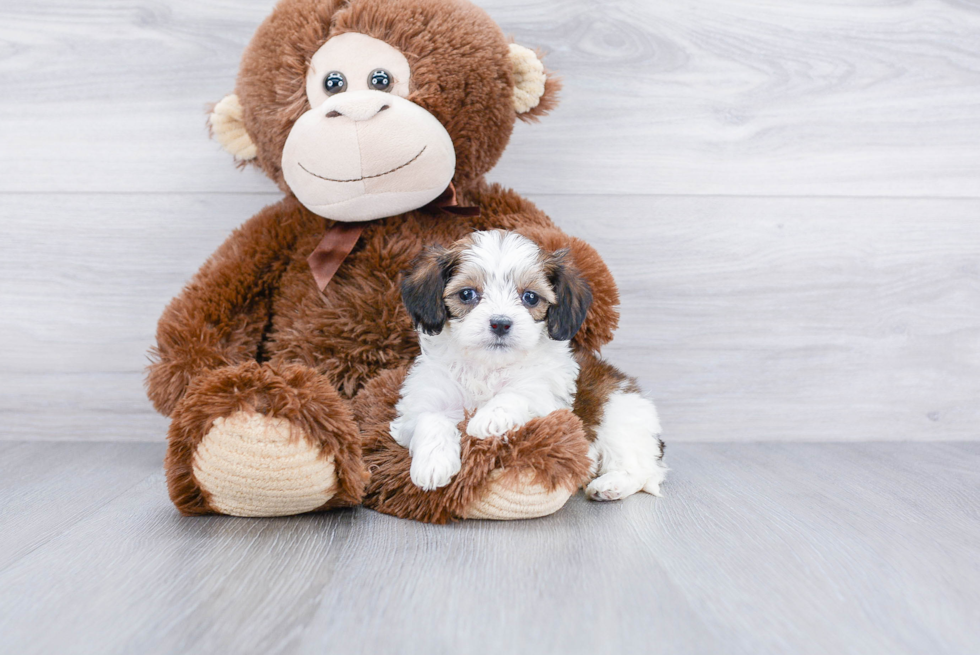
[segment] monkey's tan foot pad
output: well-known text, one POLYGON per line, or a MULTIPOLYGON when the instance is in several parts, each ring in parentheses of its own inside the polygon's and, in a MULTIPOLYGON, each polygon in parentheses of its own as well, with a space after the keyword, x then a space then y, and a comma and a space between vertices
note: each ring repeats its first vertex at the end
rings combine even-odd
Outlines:
POLYGON ((227 417, 216 419, 194 453, 192 468, 194 477, 208 496, 210 506, 216 511, 228 515, 247 517, 285 516, 307 512, 320 508, 334 496, 337 490, 337 479, 333 454, 323 457, 320 450, 303 430, 285 419, 268 417, 255 412, 239 411, 227 417))
POLYGON ((550 515, 561 509, 574 492, 570 489, 560 488, 549 490, 543 485, 534 483, 532 473, 526 471, 514 476, 505 476, 503 470, 498 469, 491 472, 482 495, 464 511, 463 518, 474 519, 509 520, 535 518, 550 515))

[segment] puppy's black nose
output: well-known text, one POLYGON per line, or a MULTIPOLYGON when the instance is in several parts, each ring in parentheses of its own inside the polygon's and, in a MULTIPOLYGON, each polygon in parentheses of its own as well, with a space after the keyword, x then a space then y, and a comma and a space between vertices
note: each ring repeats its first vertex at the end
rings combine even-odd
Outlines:
POLYGON ((513 322, 509 317, 498 315, 490 317, 490 327, 492 332, 498 336, 503 336, 507 335, 513 323, 513 322))

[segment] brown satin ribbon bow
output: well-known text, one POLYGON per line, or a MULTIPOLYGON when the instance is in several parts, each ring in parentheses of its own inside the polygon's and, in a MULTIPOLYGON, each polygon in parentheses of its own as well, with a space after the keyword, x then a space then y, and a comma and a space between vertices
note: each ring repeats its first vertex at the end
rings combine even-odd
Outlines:
POLYGON ((480 215, 480 208, 473 206, 466 207, 458 204, 456 192, 454 185, 450 182, 449 186, 435 199, 418 210, 431 215, 441 212, 448 213, 459 216, 475 217, 480 215))
MULTIPOLYGON (((370 221, 366 222, 336 222, 328 228, 313 252, 308 256, 308 263, 318 288, 322 292, 343 262, 353 249, 362 233, 370 221)), ((454 186, 451 182, 446 190, 437 198, 418 210, 430 214, 437 214, 443 212, 459 216, 480 216, 480 207, 459 207, 454 186)))
POLYGON ((307 259, 318 289, 322 292, 345 259, 351 252, 367 224, 366 222, 336 222, 327 229, 322 239, 307 259))

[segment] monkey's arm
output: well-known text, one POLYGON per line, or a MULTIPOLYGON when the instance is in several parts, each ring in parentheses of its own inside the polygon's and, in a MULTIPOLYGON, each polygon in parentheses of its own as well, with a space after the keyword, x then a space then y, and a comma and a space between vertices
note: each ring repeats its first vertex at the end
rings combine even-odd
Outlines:
POLYGON ((273 290, 278 284, 303 226, 300 212, 287 200, 266 208, 232 233, 222 246, 214 253, 177 297, 173 299, 160 318, 146 381, 148 395, 157 410, 170 416, 192 380, 206 371, 256 360, 268 321, 273 290))

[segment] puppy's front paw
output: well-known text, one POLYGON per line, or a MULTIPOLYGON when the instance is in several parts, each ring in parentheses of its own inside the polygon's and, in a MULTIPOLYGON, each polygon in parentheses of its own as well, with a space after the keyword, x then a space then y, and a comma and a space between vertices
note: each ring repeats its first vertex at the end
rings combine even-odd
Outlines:
POLYGON ((481 439, 503 435, 511 430, 521 426, 526 422, 522 418, 508 408, 498 405, 487 405, 477 411, 468 423, 466 430, 469 435, 481 439))
POLYGON ((389 433, 393 440, 399 445, 407 448, 411 440, 411 433, 404 429, 404 425, 402 417, 400 416, 389 423, 389 433))
POLYGON ((413 456, 410 469, 410 475, 412 482, 423 490, 429 491, 448 485, 461 468, 461 460, 458 454, 446 452, 438 452, 422 456, 417 455, 413 456))
POLYGON ((426 413, 419 416, 409 447, 411 457, 410 476, 413 483, 424 490, 429 491, 448 485, 452 478, 461 469, 460 436, 454 420, 447 416, 433 413, 426 413))

